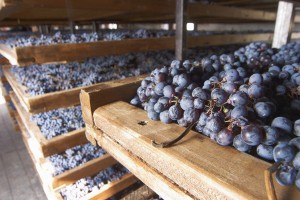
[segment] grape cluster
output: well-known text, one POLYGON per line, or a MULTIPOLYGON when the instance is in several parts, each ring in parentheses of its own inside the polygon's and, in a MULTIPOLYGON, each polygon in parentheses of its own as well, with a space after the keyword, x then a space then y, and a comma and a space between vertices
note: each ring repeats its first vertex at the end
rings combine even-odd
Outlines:
POLYGON ((26 92, 33 96, 58 91, 70 89, 77 87, 86 86, 106 81, 120 79, 131 76, 136 76, 151 71, 154 66, 158 66, 158 63, 166 63, 174 58, 173 54, 169 51, 163 51, 161 52, 153 52, 130 54, 119 56, 109 56, 89 59, 82 63, 74 62, 63 64, 54 64, 32 65, 23 68, 17 67, 12 67, 11 70, 18 82, 27 88, 26 92))
POLYGON ((113 182, 118 180, 123 176, 129 172, 127 169, 120 164, 116 164, 98 173, 96 176, 92 177, 86 177, 79 180, 75 183, 64 188, 63 187, 60 191, 61 196, 62 195, 63 199, 67 200, 72 199, 72 200, 76 199, 80 199, 87 195, 88 193, 99 190, 103 186, 110 182, 113 182))
POLYGON ((32 115, 31 120, 35 122, 39 127, 42 133, 45 137, 46 139, 50 139, 62 134, 70 132, 84 127, 85 125, 82 116, 81 107, 79 106, 75 106, 77 107, 61 108, 57 109, 46 112, 41 113, 32 115))
POLYGON ((64 152, 59 154, 55 154, 48 157, 47 156, 47 160, 52 164, 52 176, 56 176, 70 169, 74 168, 83 164, 89 161, 102 156, 107 153, 106 152, 106 151, 100 147, 97 147, 89 143, 84 145, 79 145, 75 147, 68 149, 64 152))
MULTIPOLYGON (((175 122, 184 127, 194 125, 196 131, 210 138, 215 142, 223 146, 231 145, 240 151, 249 153, 271 162, 278 162, 282 163, 277 171, 276 176, 278 182, 283 185, 291 185, 295 183, 300 190, 300 111, 300 82, 299 73, 300 67, 299 63, 287 64, 284 55, 290 55, 287 46, 284 53, 278 54, 284 50, 271 49, 266 43, 257 42, 250 44, 235 51, 231 54, 212 55, 196 60, 186 60, 182 62, 175 60, 169 66, 153 70, 150 75, 141 82, 141 86, 137 90, 137 94, 130 103, 137 106, 142 106, 147 112, 149 119, 158 120, 167 124, 175 122), (274 55, 282 56, 274 61, 274 55), (285 60, 284 64, 277 62, 281 59, 285 60)), ((288 45, 293 53, 297 45, 288 45)))
POLYGON ((27 35, 23 36, 18 36, 10 38, 0 41, 0 43, 8 44, 11 48, 15 47, 38 46, 43 45, 58 44, 77 43, 94 42, 102 40, 107 41, 117 40, 121 40, 131 38, 145 38, 156 37, 173 36, 175 31, 151 30, 139 29, 137 30, 103 30, 99 32, 75 34, 64 34, 61 32, 57 32, 52 35, 33 35, 29 36, 27 35))

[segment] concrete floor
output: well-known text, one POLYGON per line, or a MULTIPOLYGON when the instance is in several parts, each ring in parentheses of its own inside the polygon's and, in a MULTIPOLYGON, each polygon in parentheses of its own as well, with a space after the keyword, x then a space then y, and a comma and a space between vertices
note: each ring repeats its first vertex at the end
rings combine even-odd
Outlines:
POLYGON ((8 112, 6 105, 1 102, 0 105, 0 200, 39 200, 43 200, 47 199, 45 194, 40 183, 38 175, 35 170, 31 159, 23 142, 22 137, 20 132, 15 130, 14 124, 8 112))

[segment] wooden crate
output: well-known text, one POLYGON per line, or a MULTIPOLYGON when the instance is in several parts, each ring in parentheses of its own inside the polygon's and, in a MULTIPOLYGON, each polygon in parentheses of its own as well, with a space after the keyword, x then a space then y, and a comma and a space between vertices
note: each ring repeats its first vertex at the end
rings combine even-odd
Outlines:
MULTIPOLYGON (((152 189, 161 196, 166 199, 267 199, 264 178, 264 172, 271 164, 247 154, 239 152, 231 147, 223 147, 213 142, 208 138, 193 131, 175 146, 164 149, 156 148, 151 145, 151 140, 162 141, 166 141, 176 137, 186 129, 175 124, 166 125, 158 121, 150 121, 145 111, 130 105, 123 101, 132 97, 139 85, 138 81, 135 85, 127 89, 113 88, 104 90, 81 91, 81 101, 83 112, 89 114, 84 116, 88 137, 93 142, 97 142, 122 164, 152 189), (124 94, 119 102, 115 97, 111 101, 101 102, 101 97, 104 93, 107 96, 113 95, 118 92, 124 94), (142 120, 147 125, 139 125, 142 120)), ((294 187, 283 187, 275 183, 278 199, 300 199, 300 192, 294 187)))
MULTIPOLYGON (((27 112, 34 113, 44 112, 47 111, 63 107, 68 107, 80 104, 79 96, 80 90, 89 88, 91 89, 100 87, 103 88, 109 87, 112 85, 122 85, 125 83, 123 79, 115 81, 111 81, 99 83, 94 85, 75 88, 68 90, 59 91, 36 96, 31 96, 25 92, 26 88, 16 81, 15 76, 9 71, 10 66, 6 66, 2 68, 8 81, 11 85, 16 95, 20 101, 20 103, 27 112)), ((140 76, 134 77, 128 78, 134 80, 141 80, 146 76, 140 76)))
MULTIPOLYGON (((128 39, 116 41, 102 41, 86 43, 68 44, 62 44, 46 45, 11 48, 4 44, 0 44, 0 53, 8 59, 12 65, 25 66, 29 64, 36 63, 42 64, 52 62, 66 62, 83 60, 87 58, 101 56, 116 55, 125 54, 129 52, 133 53, 138 52, 166 50, 171 50, 175 48, 175 37, 163 37, 161 38, 131 39, 128 39)), ((188 37, 188 41, 187 45, 189 48, 198 47, 203 47, 219 45, 236 44, 248 43, 255 41, 260 41, 271 42, 273 34, 269 33, 252 34, 237 34, 215 35, 192 36, 188 37)))
POLYGON ((12 92, 11 92, 10 96, 16 108, 23 123, 27 130, 27 131, 31 136, 36 148, 37 152, 40 154, 39 157, 43 158, 51 155, 65 151, 65 150, 75 146, 80 145, 87 143, 87 141, 85 137, 85 128, 80 129, 76 130, 60 135, 48 140, 45 137, 36 123, 30 120, 30 114, 27 112, 25 110, 20 104, 20 102, 16 95, 12 92))
MULTIPOLYGON (((34 155, 32 145, 33 144, 30 135, 27 130, 17 113, 16 119, 20 128, 23 138, 23 140, 32 160, 34 164, 35 168, 39 175, 40 181, 48 199, 61 200, 63 199, 58 190, 59 189, 54 189, 49 185, 49 181, 46 179, 49 178, 49 174, 45 173, 45 171, 40 163, 42 161, 34 155)), ((130 173, 125 175, 120 179, 116 181, 108 183, 101 188, 101 189, 94 192, 88 194, 84 199, 104 199, 108 198, 112 196, 133 184, 138 180, 133 174, 130 173)), ((61 187, 66 186, 75 182, 80 179, 78 178, 76 181, 76 176, 71 178, 65 175, 65 179, 66 179, 61 187)), ((107 165, 113 165, 116 161, 111 162, 111 157, 107 154, 104 160, 109 163, 107 165)), ((101 171, 100 168, 104 168, 103 163, 96 162, 97 164, 97 170, 101 171)), ((85 170, 89 171, 90 169, 89 167, 85 170)), ((82 170, 83 173, 87 173, 85 172, 82 170)))

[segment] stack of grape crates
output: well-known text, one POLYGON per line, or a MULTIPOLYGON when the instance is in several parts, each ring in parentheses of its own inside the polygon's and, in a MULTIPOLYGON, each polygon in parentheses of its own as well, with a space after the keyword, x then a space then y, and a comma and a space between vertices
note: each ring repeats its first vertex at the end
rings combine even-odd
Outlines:
MULTIPOLYGON (((83 198, 90 199, 94 198, 105 199, 117 194, 136 183, 138 179, 122 166, 111 156, 100 147, 92 146, 86 138, 84 124, 81 118, 81 110, 79 106, 79 91, 83 88, 88 88, 89 86, 77 88, 45 94, 34 96, 29 95, 27 89, 16 78, 11 70, 12 66, 7 65, 3 67, 4 78, 10 84, 13 90, 7 98, 11 99, 17 111, 16 119, 22 133, 24 142, 40 177, 41 182, 48 199, 54 199, 83 198)), ((1 45, 2 50, 11 53, 11 48, 1 45)), ((26 68, 28 60, 21 59, 20 63, 26 68)), ((58 48, 54 45, 48 45, 39 47, 44 48, 58 48)), ((60 48, 64 48, 66 44, 55 44, 60 48)), ((24 50, 32 48, 30 47, 22 47, 24 50)), ((42 49, 38 53, 43 54, 42 49)), ((54 57, 53 61, 58 61, 54 57)), ((16 54, 17 58, 20 55, 16 54)), ((95 84, 98 86, 102 84, 95 84)), ((107 84, 106 82, 103 87, 107 84)))

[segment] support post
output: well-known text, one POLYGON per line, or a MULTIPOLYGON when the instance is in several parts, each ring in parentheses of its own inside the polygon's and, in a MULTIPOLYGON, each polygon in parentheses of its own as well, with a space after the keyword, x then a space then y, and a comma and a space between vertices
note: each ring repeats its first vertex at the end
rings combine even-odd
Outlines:
POLYGON ((294 26, 294 21, 295 15, 293 3, 282 1, 278 2, 278 7, 276 20, 274 32, 273 42, 272 47, 274 48, 278 48, 290 41, 291 35, 291 33, 294 26))
POLYGON ((186 28, 187 16, 187 9, 188 1, 186 0, 177 0, 176 3, 176 46, 175 53, 176 59, 181 60, 183 60, 185 57, 187 44, 186 43, 186 38, 187 32, 186 28))
POLYGON ((93 32, 98 32, 99 30, 99 26, 97 22, 95 20, 94 22, 93 20, 92 25, 93 32))
POLYGON ((75 25, 74 21, 70 21, 69 24, 70 29, 70 33, 73 34, 75 33, 75 25))

